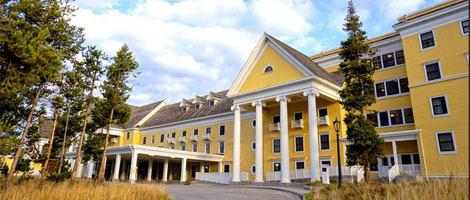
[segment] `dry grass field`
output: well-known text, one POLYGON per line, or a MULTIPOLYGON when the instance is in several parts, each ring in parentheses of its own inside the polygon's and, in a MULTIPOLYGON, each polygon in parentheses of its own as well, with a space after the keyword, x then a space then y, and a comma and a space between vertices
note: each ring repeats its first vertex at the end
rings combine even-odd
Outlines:
POLYGON ((0 200, 56 200, 63 199, 72 200, 105 199, 124 199, 128 200, 135 199, 145 199, 170 200, 171 198, 167 193, 164 188, 154 185, 141 185, 119 184, 106 183, 102 184, 95 184, 94 182, 84 181, 77 181, 73 184, 67 181, 56 183, 47 181, 40 190, 38 189, 39 181, 37 180, 30 180, 17 185, 12 184, 7 190, 0 190, 0 200))
POLYGON ((427 182, 404 182, 395 184, 381 183, 373 183, 367 184, 363 183, 359 184, 345 184, 340 190, 334 185, 325 186, 320 189, 314 190, 308 195, 307 199, 347 199, 356 200, 367 199, 376 200, 380 199, 389 200, 395 199, 406 200, 460 200, 469 199, 469 180, 465 178, 455 178, 457 179, 441 180, 431 180, 427 182))

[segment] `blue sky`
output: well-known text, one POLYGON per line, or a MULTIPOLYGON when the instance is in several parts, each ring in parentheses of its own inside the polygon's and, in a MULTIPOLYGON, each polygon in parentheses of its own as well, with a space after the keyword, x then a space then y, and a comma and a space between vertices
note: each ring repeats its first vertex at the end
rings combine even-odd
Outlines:
MULTIPOLYGON (((86 44, 96 45, 112 57, 123 44, 128 44, 140 65, 138 78, 132 81, 133 89, 128 104, 142 105, 166 98, 170 103, 179 101, 183 98, 191 98, 196 95, 204 95, 212 91, 227 90, 264 31, 292 46, 307 55, 311 55, 337 47, 346 36, 342 30, 347 6, 347 0, 256 0, 252 1, 234 0, 192 0, 188 1, 138 0, 78 0, 74 2, 79 8, 72 22, 77 25, 85 28, 86 44)), ((397 17, 438 3, 443 0, 356 0, 354 2, 369 37, 373 37, 393 31, 392 25, 396 22, 397 17)))

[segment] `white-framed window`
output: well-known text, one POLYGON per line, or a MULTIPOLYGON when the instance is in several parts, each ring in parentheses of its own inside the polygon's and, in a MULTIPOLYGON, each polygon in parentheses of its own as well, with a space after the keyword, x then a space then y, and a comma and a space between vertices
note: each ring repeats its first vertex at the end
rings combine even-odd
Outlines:
POLYGON ((438 148, 439 154, 453 154, 457 153, 457 151, 455 139, 453 131, 446 131, 444 132, 438 132, 436 133, 436 137, 438 148))
POLYGON ((433 62, 426 63, 425 62, 424 67, 425 77, 427 82, 440 79, 442 78, 442 73, 439 61, 431 61, 433 62))
POLYGON ((280 116, 278 115, 274 116, 273 115, 272 122, 274 124, 280 123, 280 116))
POLYGON ((176 146, 172 145, 171 144, 170 149, 174 150, 176 148, 174 147, 176 146))
POLYGON ((434 117, 447 116, 450 114, 448 105, 448 101, 446 95, 442 95, 440 96, 436 96, 430 97, 430 101, 432 116, 434 117))
POLYGON ((208 103, 209 106, 214 106, 215 104, 215 100, 209 100, 208 103))
POLYGON ((294 120, 297 120, 295 121, 303 119, 303 113, 301 112, 295 112, 294 115, 294 120))
POLYGON ((256 143, 257 142, 253 141, 250 146, 253 152, 254 151, 256 150, 256 143))
POLYGON ((205 152, 206 154, 210 154, 210 142, 206 142, 205 145, 205 152))
POLYGON ((198 129, 194 129, 193 131, 193 135, 196 136, 198 135, 198 129))
POLYGON ((147 137, 143 137, 142 145, 143 143, 145 146, 146 142, 147 137))
POLYGON ((211 127, 207 127, 206 130, 206 134, 211 134, 211 127))
POLYGON ((130 140, 130 132, 127 132, 126 135, 126 140, 130 140))
POLYGON ((372 124, 376 127, 400 126, 405 125, 414 124, 414 119, 413 112, 412 108, 400 108, 398 109, 382 111, 381 111, 377 113, 367 113, 366 116, 367 119, 372 122, 372 124))
POLYGON ((185 137, 186 137, 186 131, 182 131, 182 136, 185 137))
POLYGON ((268 65, 264 68, 263 73, 268 73, 274 71, 274 70, 273 66, 269 65, 268 65))
POLYGON ((192 146, 192 152, 197 152, 198 151, 197 148, 197 143, 193 143, 192 146))
POLYGON ((223 167, 223 172, 225 173, 229 173, 230 171, 230 164, 229 163, 225 163, 223 167))
POLYGON ((273 168, 273 172, 277 172, 281 171, 281 165, 280 161, 274 161, 272 162, 273 168))
POLYGON ((399 50, 393 51, 377 55, 370 60, 371 64, 374 68, 374 69, 379 70, 389 68, 396 66, 400 66, 404 64, 405 64, 405 58, 403 48, 399 50))
POLYGON ((218 142, 219 148, 218 147, 219 151, 218 153, 223 155, 224 153, 225 155, 225 142, 222 140, 218 142))
POLYGON ((184 151, 186 150, 186 145, 182 144, 181 146, 181 150, 184 151))
POLYGON ((226 131, 225 126, 226 125, 222 125, 220 126, 219 127, 219 136, 224 136, 225 134, 225 129, 226 131))
POLYGON ((298 170, 305 169, 305 160, 296 160, 295 163, 295 169, 298 170))
POLYGON ((322 107, 324 108, 319 108, 318 111, 318 117, 324 117, 328 115, 328 111, 327 107, 322 107))
POLYGON ((253 164, 250 169, 252 175, 254 176, 256 173, 256 166, 253 164))
POLYGON ((199 109, 200 108, 200 104, 198 103, 197 103, 193 105, 194 110, 195 109, 199 109))
POLYGON ((295 145, 294 143, 295 152, 303 152, 304 150, 304 139, 303 135, 299 135, 294 137, 294 141, 295 145))
POLYGON ((253 119, 251 124, 253 129, 254 128, 256 127, 256 121, 257 120, 253 119))
POLYGON ((155 144, 155 135, 152 135, 151 138, 151 144, 155 144))
POLYGON ((320 139, 320 150, 322 151, 326 151, 330 150, 330 141, 329 132, 321 132, 323 133, 319 133, 320 139))
POLYGON ((166 134, 160 134, 160 143, 163 143, 164 141, 164 135, 166 134))
POLYGON ((174 131, 172 134, 172 138, 176 138, 176 133, 174 131))
POLYGON ((374 86, 375 88, 375 92, 376 98, 383 98, 389 96, 396 96, 401 94, 405 94, 409 93, 408 81, 408 77, 400 77, 402 78, 398 78, 389 80, 375 82, 374 86))
POLYGON ((187 107, 181 107, 181 112, 186 112, 187 111, 187 107))
POLYGON ((273 144, 273 152, 274 154, 279 153, 280 153, 280 140, 279 138, 275 138, 272 140, 273 144))
POLYGON ((425 32, 419 34, 419 35, 421 50, 429 49, 435 47, 436 45, 434 33, 434 31, 432 30, 425 32))
POLYGON ((468 35, 469 31, 469 20, 468 19, 460 21, 461 31, 461 32, 463 36, 468 35))

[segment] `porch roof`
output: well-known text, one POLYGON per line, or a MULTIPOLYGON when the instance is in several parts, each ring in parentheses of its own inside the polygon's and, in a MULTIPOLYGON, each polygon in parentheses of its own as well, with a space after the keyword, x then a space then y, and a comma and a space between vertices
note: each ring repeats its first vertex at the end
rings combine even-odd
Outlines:
MULTIPOLYGON (((154 147, 142 145, 122 145, 124 146, 109 147, 107 150, 107 155, 114 155, 119 154, 123 155, 127 154, 131 154, 136 151, 139 154, 144 154, 149 156, 153 156, 164 157, 174 159, 181 159, 185 158, 195 160, 217 162, 223 161, 224 156, 220 155, 202 153, 178 150, 169 149, 160 147, 154 147)), ((66 158, 73 158, 76 156, 76 152, 66 152, 66 158)))

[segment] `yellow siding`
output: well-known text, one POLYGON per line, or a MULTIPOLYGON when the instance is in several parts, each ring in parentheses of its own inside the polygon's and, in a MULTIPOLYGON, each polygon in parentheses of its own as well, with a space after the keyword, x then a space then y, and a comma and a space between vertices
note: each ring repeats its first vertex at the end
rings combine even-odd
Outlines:
POLYGON ((281 55, 272 47, 269 44, 262 53, 257 62, 241 87, 238 93, 242 93, 257 89, 263 88, 300 79, 306 77, 300 71, 281 55), (274 67, 274 71, 266 73, 263 73, 264 69, 268 64, 274 67))

